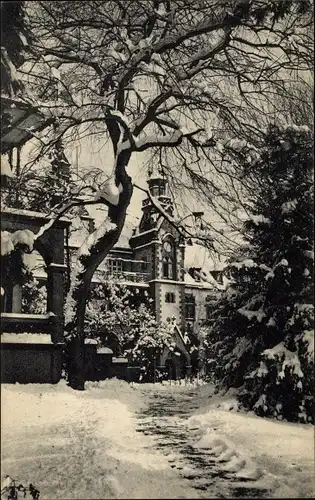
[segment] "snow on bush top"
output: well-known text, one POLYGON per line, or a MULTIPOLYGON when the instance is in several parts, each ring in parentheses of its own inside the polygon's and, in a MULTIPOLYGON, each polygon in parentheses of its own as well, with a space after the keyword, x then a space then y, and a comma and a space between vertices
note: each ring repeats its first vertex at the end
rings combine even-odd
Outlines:
POLYGON ((23 230, 19 230, 13 233, 9 233, 8 231, 1 231, 1 256, 3 256, 11 253, 18 244, 26 245, 31 252, 33 250, 34 238, 35 236, 33 232, 27 229, 23 230))

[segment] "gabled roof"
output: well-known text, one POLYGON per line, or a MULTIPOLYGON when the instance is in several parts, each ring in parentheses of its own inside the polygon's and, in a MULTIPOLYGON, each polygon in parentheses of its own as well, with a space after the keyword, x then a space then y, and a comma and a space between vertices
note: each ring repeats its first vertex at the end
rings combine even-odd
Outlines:
POLYGON ((9 115, 9 126, 4 127, 4 123, 2 123, 1 128, 2 135, 1 138, 1 153, 5 153, 13 147, 21 146, 26 142, 33 137, 34 132, 38 132, 53 122, 51 118, 44 117, 37 108, 26 102, 21 99, 4 96, 1 95, 1 113, 9 115))

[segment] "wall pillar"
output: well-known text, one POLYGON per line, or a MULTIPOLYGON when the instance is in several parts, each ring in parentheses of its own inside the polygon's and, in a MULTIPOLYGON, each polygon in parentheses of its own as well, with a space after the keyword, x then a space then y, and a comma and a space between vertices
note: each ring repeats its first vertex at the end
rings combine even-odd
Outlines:
POLYGON ((52 339, 53 343, 63 342, 64 338, 63 334, 64 324, 64 303, 65 299, 64 294, 64 273, 66 270, 66 265, 51 263, 47 268, 47 308, 48 312, 52 312, 55 316, 52 317, 52 339))

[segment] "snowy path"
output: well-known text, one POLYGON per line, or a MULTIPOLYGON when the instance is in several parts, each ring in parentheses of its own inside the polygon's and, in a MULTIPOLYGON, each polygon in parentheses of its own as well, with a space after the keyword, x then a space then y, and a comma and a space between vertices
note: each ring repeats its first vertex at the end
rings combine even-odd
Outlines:
POLYGON ((162 451, 167 457, 171 467, 178 471, 181 477, 190 481, 192 487, 199 491, 200 498, 259 498, 268 497, 269 489, 264 487, 262 481, 258 485, 257 481, 262 479, 263 474, 258 472, 253 479, 240 474, 235 476, 232 471, 225 470, 224 466, 228 461, 227 459, 215 460, 215 452, 210 448, 199 449, 194 447, 191 441, 192 434, 200 429, 190 427, 188 419, 197 408, 196 403, 199 392, 195 391, 174 394, 167 392, 156 393, 149 398, 147 410, 139 413, 139 431, 147 435, 155 436, 157 449, 162 451))
POLYGON ((153 385, 149 384, 132 386, 116 380, 109 380, 99 383, 89 383, 85 392, 72 391, 63 381, 56 385, 3 385, 1 391, 1 480, 7 474, 26 485, 32 482, 41 491, 40 499, 126 499, 233 498, 295 498, 312 497, 312 480, 314 468, 313 427, 268 420, 228 410, 234 402, 214 395, 212 386, 194 387, 153 385))
POLYGON ((173 469, 178 471, 181 477, 189 480, 192 487, 199 492, 200 498, 314 498, 314 430, 312 425, 300 425, 260 418, 253 415, 232 411, 236 406, 234 398, 217 396, 211 386, 190 388, 183 386, 163 387, 158 386, 146 388, 142 391, 148 407, 139 414, 138 431, 155 437, 156 448, 164 453, 173 469))

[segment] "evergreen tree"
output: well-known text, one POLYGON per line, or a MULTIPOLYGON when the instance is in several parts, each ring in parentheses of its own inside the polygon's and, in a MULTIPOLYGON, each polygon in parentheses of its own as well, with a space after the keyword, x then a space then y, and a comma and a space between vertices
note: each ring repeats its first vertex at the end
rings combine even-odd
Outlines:
POLYGON ((307 127, 293 125, 282 128, 270 126, 266 136, 260 159, 243 164, 245 174, 256 178, 256 188, 248 205, 249 219, 244 225, 244 238, 248 246, 243 248, 243 257, 236 256, 229 266, 231 285, 222 297, 213 319, 211 332, 208 336, 208 354, 214 361, 211 366, 213 375, 225 386, 242 386, 239 397, 242 404, 260 415, 271 415, 292 420, 306 421, 313 418, 313 328, 314 324, 313 289, 313 217, 312 134, 307 127))
POLYGON ((1 89, 7 94, 11 96, 23 88, 21 83, 17 78, 15 74, 15 69, 20 67, 24 61, 24 51, 28 48, 31 38, 30 34, 25 25, 24 1, 1 1, 0 5, 1 19, 1 89))

